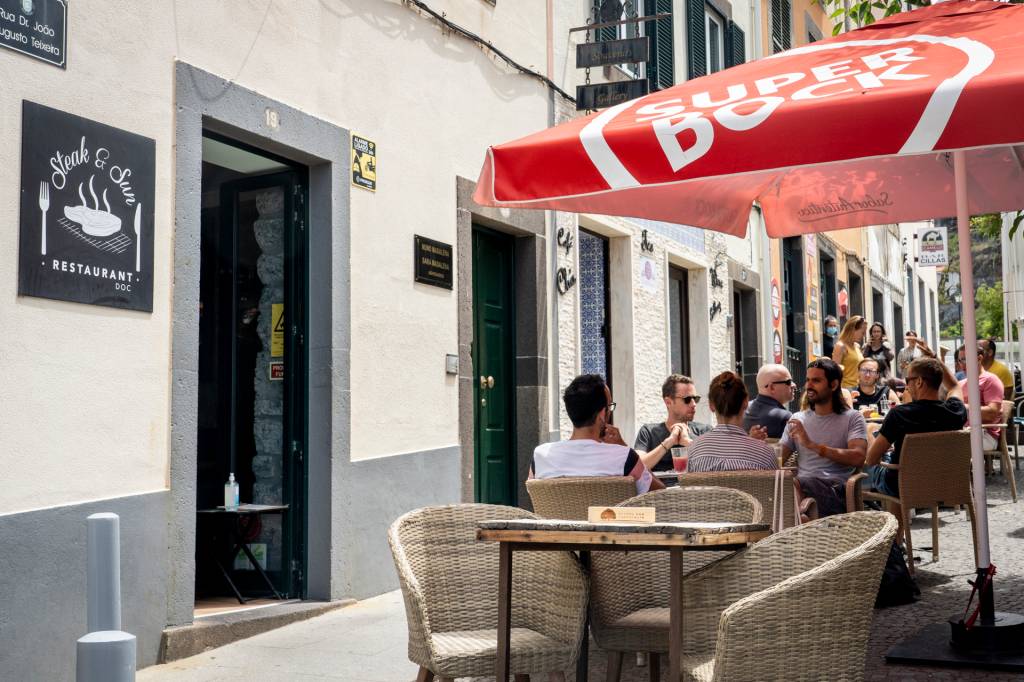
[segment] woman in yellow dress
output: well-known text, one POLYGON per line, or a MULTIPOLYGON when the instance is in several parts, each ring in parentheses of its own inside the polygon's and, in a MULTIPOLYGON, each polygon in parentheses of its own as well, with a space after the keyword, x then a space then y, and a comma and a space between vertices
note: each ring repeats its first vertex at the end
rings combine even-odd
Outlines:
POLYGON ((842 388, 852 388, 858 385, 859 381, 858 366, 864 358, 861 347, 867 328, 866 318, 855 314, 845 324, 834 346, 832 358, 843 369, 842 388))

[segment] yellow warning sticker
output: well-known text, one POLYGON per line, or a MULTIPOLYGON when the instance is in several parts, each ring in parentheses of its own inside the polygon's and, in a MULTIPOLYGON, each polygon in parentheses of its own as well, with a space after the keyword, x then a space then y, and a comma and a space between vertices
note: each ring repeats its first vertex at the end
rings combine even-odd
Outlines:
POLYGON ((352 184, 372 191, 376 191, 377 173, 376 143, 372 141, 352 134, 351 139, 351 150, 352 184))
POLYGON ((284 303, 273 303, 272 309, 271 357, 281 357, 284 355, 285 343, 285 334, 284 303))

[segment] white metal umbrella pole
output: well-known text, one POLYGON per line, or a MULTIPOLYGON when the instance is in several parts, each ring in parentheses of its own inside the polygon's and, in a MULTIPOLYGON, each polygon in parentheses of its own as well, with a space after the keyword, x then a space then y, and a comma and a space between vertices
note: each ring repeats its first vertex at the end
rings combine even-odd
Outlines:
MULTIPOLYGON (((979 383, 980 369, 977 352, 978 345, 974 303, 975 293, 973 278, 973 259, 971 251, 970 221, 967 192, 967 176, 965 151, 953 151, 955 193, 959 247, 961 297, 963 302, 962 316, 967 374, 967 391, 972 459, 973 488, 978 541, 977 554, 977 564, 979 580, 990 565, 990 555, 985 470, 983 451, 980 387, 979 383)), ((985 595, 980 595, 982 606, 981 617, 983 621, 994 617, 994 606, 991 587, 985 595)))

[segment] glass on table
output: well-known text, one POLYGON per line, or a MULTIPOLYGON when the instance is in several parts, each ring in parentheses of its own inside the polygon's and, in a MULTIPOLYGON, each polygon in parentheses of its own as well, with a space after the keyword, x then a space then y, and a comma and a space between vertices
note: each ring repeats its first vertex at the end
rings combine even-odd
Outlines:
POLYGON ((682 446, 677 446, 672 448, 671 449, 672 461, 674 470, 680 472, 684 472, 687 470, 688 460, 688 455, 687 448, 682 446))

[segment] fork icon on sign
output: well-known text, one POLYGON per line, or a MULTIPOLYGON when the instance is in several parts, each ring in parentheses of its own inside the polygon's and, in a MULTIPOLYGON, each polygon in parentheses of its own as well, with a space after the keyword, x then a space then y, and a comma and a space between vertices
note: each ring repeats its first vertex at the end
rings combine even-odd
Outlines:
POLYGON ((46 215, 50 205, 49 188, 49 183, 44 181, 40 183, 39 203, 39 207, 42 213, 41 254, 46 255, 47 248, 46 243, 46 215))

